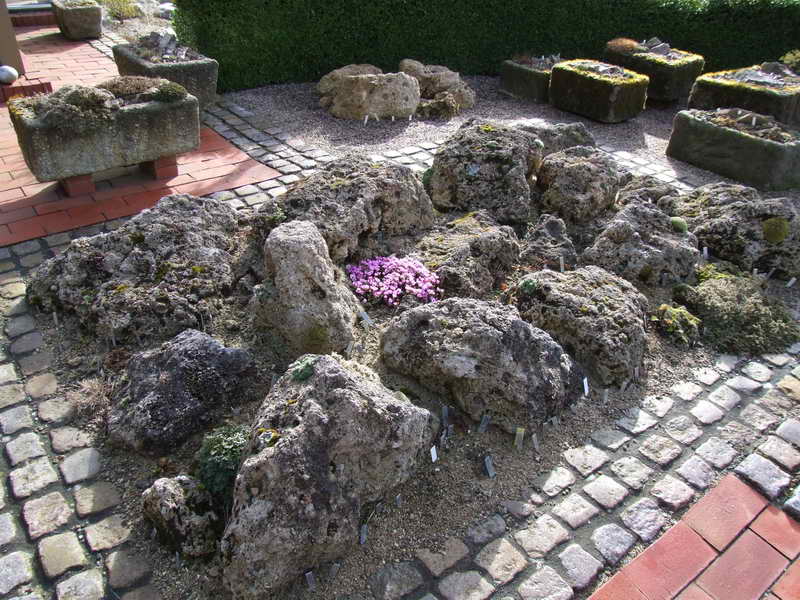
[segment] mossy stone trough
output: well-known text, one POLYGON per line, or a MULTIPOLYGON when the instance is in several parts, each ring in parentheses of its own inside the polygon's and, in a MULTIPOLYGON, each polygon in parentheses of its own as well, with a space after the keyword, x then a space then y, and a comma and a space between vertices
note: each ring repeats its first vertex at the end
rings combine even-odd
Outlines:
POLYGON ((131 44, 119 44, 112 48, 118 71, 121 76, 130 75, 163 78, 181 85, 199 100, 201 110, 216 102, 218 73, 219 66, 216 60, 204 57, 199 59, 176 62, 155 63, 139 56, 131 44))
POLYGON ((558 63, 552 68, 549 91, 550 101, 555 107, 606 123, 618 123, 635 117, 643 111, 646 103, 649 80, 647 76, 616 66, 593 60, 577 59, 558 63))
POLYGON ((680 58, 671 60, 658 54, 647 52, 641 52, 631 53, 618 51, 606 45, 604 58, 608 62, 648 76, 650 80, 647 92, 648 98, 664 102, 672 102, 688 96, 695 80, 702 72, 705 64, 704 56, 684 51, 672 50, 673 53, 680 53, 680 58))
MULTIPOLYGON (((737 73, 738 69, 705 74, 696 79, 690 95, 688 104, 688 108, 707 110, 715 108, 738 107, 762 114, 772 115, 778 120, 789 125, 800 126, 800 76, 797 83, 791 83, 782 87, 776 87, 733 79, 724 75, 737 73)), ((758 69, 760 66, 754 66, 749 69, 758 69)))
POLYGON ((501 64, 500 73, 500 90, 514 97, 523 99, 538 103, 547 103, 549 98, 550 70, 541 70, 530 67, 511 60, 506 60, 501 64))
MULTIPOLYGON (((783 143, 756 136, 743 131, 709 122, 706 118, 715 111, 684 110, 678 113, 674 120, 673 129, 666 152, 668 156, 764 190, 783 190, 800 186, 800 134, 792 141, 783 143)), ((753 115, 757 118, 764 118, 764 115, 753 115)))
POLYGON ((70 40, 99 39, 102 34, 102 10, 99 4, 92 0, 52 0, 52 7, 55 19, 63 36, 70 40))

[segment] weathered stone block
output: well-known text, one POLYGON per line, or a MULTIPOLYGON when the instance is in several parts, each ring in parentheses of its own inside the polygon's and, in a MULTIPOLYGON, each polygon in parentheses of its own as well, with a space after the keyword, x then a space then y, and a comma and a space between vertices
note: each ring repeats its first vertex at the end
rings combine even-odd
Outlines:
POLYGON ((539 70, 516 62, 512 60, 506 60, 500 66, 500 90, 514 97, 525 99, 538 103, 546 103, 549 98, 550 70, 539 70))
POLYGON ((102 36, 102 9, 96 2, 86 3, 76 6, 70 6, 66 0, 52 0, 52 7, 55 18, 62 35, 71 40, 96 39, 102 36))
POLYGON ((647 52, 635 53, 626 53, 617 51, 607 45, 604 54, 605 61, 648 76, 650 80, 647 90, 648 98, 660 101, 669 102, 687 97, 695 80, 702 72, 705 64, 704 57, 698 54, 673 49, 671 53, 681 53, 679 58, 671 59, 661 55, 647 52))

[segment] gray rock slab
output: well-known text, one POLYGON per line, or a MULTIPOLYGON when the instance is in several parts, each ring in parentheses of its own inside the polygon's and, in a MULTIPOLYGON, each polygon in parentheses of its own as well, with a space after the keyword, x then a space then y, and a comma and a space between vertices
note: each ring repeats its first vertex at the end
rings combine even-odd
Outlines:
POLYGON ((60 492, 52 492, 44 496, 26 502, 23 507, 22 514, 29 536, 33 539, 37 539, 42 536, 53 532, 70 521, 73 512, 60 492))
POLYGON ((74 491, 76 511, 80 517, 84 517, 95 514, 116 506, 120 503, 121 497, 115 486, 107 482, 100 481, 89 485, 81 486, 77 486, 74 491))
POLYGON ((494 586, 489 582, 477 571, 468 571, 466 572, 458 572, 450 574, 439 582, 438 589, 441 595, 447 600, 484 600, 490 596, 494 591, 494 586))
POLYGON ((23 466, 12 471, 10 475, 11 490, 15 497, 19 499, 26 498, 50 485, 59 481, 58 474, 46 456, 34 460, 23 466))
POLYGON ((603 564, 578 544, 571 544, 559 554, 559 559, 564 570, 567 576, 567 581, 576 589, 584 589, 593 581, 597 574, 602 569, 603 564))
POLYGON ((597 528, 592 534, 591 539, 597 550, 604 558, 609 565, 615 565, 623 558, 634 544, 636 540, 635 536, 620 526, 612 523, 597 528))
POLYGON ((580 447, 567 450, 563 454, 566 461, 584 477, 592 473, 604 465, 610 459, 607 453, 592 445, 585 445, 580 447))
POLYGON ((8 593, 18 586, 32 581, 34 577, 33 562, 31 556, 21 551, 17 551, 0 557, 0 596, 8 593))
POLYGON ((685 461, 676 471, 679 475, 696 488, 700 490, 706 489, 713 481, 715 477, 715 473, 710 465, 696 454, 685 461))
POLYGON ((578 528, 600 513, 600 509, 584 498, 577 493, 573 493, 553 508, 552 513, 567 523, 574 529, 578 528))
POLYGON ((104 600, 105 596, 105 587, 102 574, 99 569, 92 569, 77 574, 59 583, 56 588, 58 600, 104 600))
POLYGON ((517 591, 522 600, 571 600, 574 596, 572 588, 554 569, 548 566, 544 566, 526 579, 522 581, 517 591))
POLYGON ((41 332, 34 331, 18 337, 10 346, 9 351, 15 355, 31 353, 41 347, 44 341, 41 332))
POLYGON ((652 469, 636 458, 631 456, 625 456, 612 463, 610 467, 611 471, 628 486, 636 490, 641 489, 653 473, 652 469))
POLYGON ((467 539, 476 544, 484 544, 498 537, 504 533, 506 529, 506 524, 504 520, 501 516, 496 514, 468 529, 467 534, 467 539))
POLYGON ((729 411, 740 403, 741 397, 736 391, 724 385, 709 394, 708 399, 727 411, 729 411))
POLYGON ((503 537, 486 545, 478 554, 475 559, 475 563, 489 574, 496 585, 502 585, 512 580, 517 574, 528 566, 527 558, 512 544, 503 537))
POLYGON ((699 400, 695 406, 690 411, 692 415, 702 423, 706 425, 711 424, 720 420, 724 417, 725 413, 716 405, 709 401, 705 400, 699 400))
POLYGON ((620 504, 628 494, 627 489, 612 478, 606 475, 600 475, 585 486, 582 490, 603 507, 610 510, 620 504))
POLYGON ((650 498, 644 498, 636 502, 624 510, 620 515, 621 520, 626 526, 644 541, 649 541, 653 539, 667 522, 666 516, 658 506, 657 502, 650 498))
POLYGON ((26 314, 14 317, 8 320, 5 329, 6 334, 9 338, 13 339, 19 336, 32 331, 36 329, 36 324, 34 320, 31 316, 26 314))
POLYGON ((679 442, 686 445, 690 444, 702 436, 703 432, 689 417, 682 415, 671 419, 663 423, 663 429, 670 437, 679 442))
POLYGON ((792 472, 796 471, 800 465, 800 453, 791 444, 776 436, 770 436, 757 448, 760 452, 789 471, 792 472))
POLYGON ((69 485, 93 478, 101 470, 101 456, 99 451, 94 448, 84 448, 73 453, 65 457, 60 466, 61 473, 65 480, 69 485))
POLYGON ((24 356, 18 359, 18 365, 23 375, 28 376, 32 375, 51 368, 54 360, 53 354, 48 350, 44 349, 32 354, 24 356))
POLYGON ((10 513, 2 513, 0 516, 0 548, 18 539, 20 533, 16 518, 10 513))
POLYGON ((100 521, 86 527, 85 532, 87 544, 95 552, 116 547, 126 541, 130 535, 131 529, 123 520, 122 515, 112 515, 100 521))
POLYGON ((603 430, 594 432, 591 436, 591 439, 598 445, 613 451, 617 450, 623 445, 632 439, 631 437, 617 430, 603 430))
POLYGON ((370 579, 370 588, 376 600, 398 600, 418 587, 423 584, 423 578, 417 567, 411 562, 401 562, 386 565, 377 571, 370 579))
POLYGON ((86 566, 88 562, 83 550, 82 546, 75 533, 71 531, 42 538, 38 544, 38 554, 45 574, 50 580, 59 576, 72 568, 86 566))
POLYGON ((21 434, 14 438, 6 444, 6 453, 11 465, 15 466, 29 459, 43 456, 47 453, 38 435, 33 432, 27 432, 21 434))
POLYGON ((517 501, 503 501, 501 504, 504 509, 510 514, 519 519, 523 519, 531 515, 535 509, 535 505, 530 503, 517 501))
POLYGON ((18 405, 0 413, 0 429, 4 435, 10 435, 27 428, 32 428, 34 424, 30 408, 26 405, 18 405))
POLYGON ((735 472, 757 487, 766 495, 772 499, 777 498, 786 488, 790 484, 790 479, 789 475, 778 467, 771 461, 756 454, 751 454, 735 468, 735 472))
POLYGON ((441 552, 433 552, 427 549, 417 551, 417 556, 433 575, 437 577, 469 554, 469 549, 461 540, 455 537, 452 537, 447 539, 441 552))
POLYGON ((693 489, 678 479, 670 475, 666 475, 657 482, 651 490, 651 494, 662 503, 674 511, 684 507, 693 499, 694 493, 693 489))
POLYGON ((111 552, 106 558, 105 563, 108 570, 108 581, 110 586, 115 589, 126 589, 145 580, 151 574, 152 570, 150 563, 139 554, 130 549, 122 549, 111 552))
POLYGON ((633 435, 637 435, 656 425, 658 421, 654 416, 638 408, 634 408, 629 410, 625 416, 616 422, 619 427, 633 435))
POLYGON ((541 479, 540 488, 543 493, 550 497, 556 496, 571 485, 575 483, 576 479, 574 474, 569 470, 563 467, 556 467, 541 479))
POLYGON ((639 452, 644 456, 662 467, 664 467, 677 458, 682 453, 682 449, 679 445, 665 437, 658 435, 652 435, 643 442, 639 448, 639 452))
POLYGON ((532 524, 528 528, 520 530, 514 534, 515 539, 531 558, 543 558, 548 552, 561 543, 570 539, 570 535, 568 531, 550 515, 545 514, 540 517, 532 524))
POLYGON ((780 437, 785 440, 792 443, 796 446, 800 447, 800 420, 794 419, 787 419, 777 428, 775 433, 780 437))

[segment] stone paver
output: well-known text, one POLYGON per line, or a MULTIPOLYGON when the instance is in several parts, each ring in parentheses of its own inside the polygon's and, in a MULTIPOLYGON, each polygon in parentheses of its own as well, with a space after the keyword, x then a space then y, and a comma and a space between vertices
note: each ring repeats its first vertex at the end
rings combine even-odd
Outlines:
POLYGON ((668 421, 663 424, 663 428, 666 433, 675 440, 686 445, 690 444, 702 436, 703 432, 689 417, 682 415, 668 421))
POLYGON ((596 444, 613 451, 618 449, 633 438, 617 430, 602 430, 593 433, 591 438, 596 444))
POLYGON ((645 541, 649 541, 653 539, 667 522, 665 514, 659 508, 655 500, 649 498, 645 498, 636 502, 624 510, 620 515, 622 522, 640 538, 645 541))
POLYGON ((658 423, 658 419, 645 411, 637 408, 633 408, 628 411, 627 415, 616 422, 619 427, 632 434, 637 435, 649 429, 658 423))
POLYGON ((693 455, 682 464, 676 471, 680 475, 696 488, 702 490, 706 489, 713 481, 715 477, 715 473, 709 464, 697 455, 693 455))
POLYGON ((467 534, 467 539, 476 544, 484 544, 498 537, 504 533, 506 529, 506 523, 500 515, 494 515, 468 529, 467 534))
POLYGON ((597 574, 603 568, 603 563, 598 560, 585 550, 578 544, 571 544, 558 555, 567 577, 567 581, 576 589, 584 589, 593 581, 597 574))
POLYGON ((569 524, 574 529, 581 526, 600 513, 600 509, 595 506, 577 493, 572 493, 566 499, 552 509, 553 514, 569 524))
POLYGON ((496 585, 501 585, 510 581, 521 571, 527 567, 528 562, 525 556, 512 544, 502 537, 485 546, 478 554, 474 562, 491 576, 496 585))
POLYGON ((531 525, 527 528, 519 531, 514 534, 515 539, 523 548, 531 558, 540 558, 544 556, 552 549, 562 542, 567 541, 570 537, 569 532, 552 517, 546 514, 540 517, 531 525))
POLYGON ((725 414, 718 406, 706 400, 700 400, 690 411, 692 415, 702 423, 706 425, 714 423, 722 419, 725 414))
POLYGON ((42 399, 55 393, 58 388, 58 382, 55 376, 51 372, 31 377, 25 384, 25 392, 35 400, 42 399))
POLYGON ((54 452, 62 454, 78 448, 82 448, 88 446, 93 439, 89 433, 70 426, 66 426, 50 430, 51 444, 54 452))
POLYGON ((774 499, 780 495, 790 483, 790 476, 769 460, 756 454, 751 454, 735 468, 735 472, 740 475, 760 489, 769 498, 774 499))
POLYGON ((795 446, 800 447, 800 421, 793 419, 787 419, 777 428, 775 433, 785 440, 794 444, 795 446))
POLYGON ((457 562, 468 555, 469 551, 468 547, 458 538, 452 537, 445 542, 442 552, 432 552, 426 549, 417 551, 417 556, 434 576, 438 576, 457 562))
POLYGON ((600 475, 583 488, 584 492, 606 509, 612 509, 622 502, 628 494, 627 490, 613 479, 606 475, 600 475))
POLYGON ((38 418, 48 423, 61 422, 66 422, 72 419, 75 414, 75 408, 73 403, 65 397, 57 397, 38 403, 37 408, 38 418))
POLYGON ((149 562, 131 550, 127 549, 122 549, 110 553, 106 558, 105 563, 108 570, 109 577, 108 581, 110 586, 115 589, 126 589, 145 580, 150 574, 152 570, 149 562))
POLYGON ((652 489, 651 494, 664 504, 674 511, 684 507, 693 499, 694 491, 690 487, 671 475, 665 475, 662 479, 657 482, 652 489))
POLYGON ((767 411, 754 404, 750 404, 741 410, 739 418, 758 431, 763 432, 778 423, 779 419, 767 411))
POLYGON ((662 467, 664 467, 677 458, 682 452, 681 447, 674 442, 660 435, 652 435, 640 445, 639 451, 642 455, 651 460, 662 467))
POLYGON ((642 408, 660 418, 664 417, 674 405, 674 401, 670 398, 666 396, 659 396, 651 395, 645 397, 642 402, 642 408))
POLYGON ((18 539, 19 535, 19 530, 16 519, 11 513, 2 513, 0 516, 0 548, 18 539))
POLYGON ((573 473, 564 467, 557 467, 546 475, 540 486, 541 491, 548 496, 552 497, 557 495, 567 488, 575 483, 576 479, 573 473))
POLYGON ((571 586, 552 568, 548 566, 544 566, 522 582, 518 589, 518 592, 522 600, 571 600, 574 595, 571 586))
POLYGON ((490 583, 476 571, 468 571, 452 573, 440 581, 438 588, 441 595, 447 600, 484 600, 490 596, 494 590, 494 586, 490 583))
POLYGON ((0 558, 0 595, 7 594, 16 587, 32 580, 34 576, 33 567, 31 556, 21 551, 17 551, 6 555, 0 558))
POLYGON ((0 410, 23 402, 26 400, 23 385, 13 383, 0 386, 0 410))
POLYGON ((113 548, 119 545, 128 539, 131 531, 130 527, 124 523, 121 515, 112 515, 96 523, 88 526, 85 529, 86 540, 92 551, 98 551, 113 548))
POLYGON ((718 381, 720 377, 719 373, 715 370, 707 367, 702 367, 704 368, 697 369, 692 372, 696 380, 708 386, 712 385, 718 381))
POLYGON ((598 469, 609 460, 608 454, 600 449, 590 445, 586 445, 581 447, 569 449, 563 453, 565 460, 574 468, 585 477, 598 469))
POLYGON ((18 337, 10 346, 9 351, 14 355, 32 352, 41 347, 43 343, 43 337, 41 333, 36 331, 18 337))
POLYGON ((26 498, 50 485, 59 481, 58 475, 47 457, 40 457, 12 471, 10 475, 11 487, 13 495, 19 499, 26 498))
POLYGON ((423 584, 423 577, 415 565, 410 562, 401 562, 386 565, 376 572, 370 579, 370 587, 375 598, 382 600, 398 600, 423 584))
POLYGON ((6 444, 6 453, 12 466, 15 466, 29 459, 44 456, 46 453, 45 449, 40 440, 38 435, 32 432, 27 432, 19 435, 6 444))
POLYGON ((121 497, 117 489, 111 483, 100 481, 90 485, 80 486, 74 490, 75 504, 77 514, 81 517, 99 513, 110 508, 117 506, 121 502, 121 497))
POLYGON ((607 524, 596 529, 592 534, 591 539, 597 550, 604 558, 608 564, 613 565, 617 564, 627 553, 634 544, 636 540, 635 536, 620 526, 615 524, 607 524))
POLYGON ((708 397, 709 400, 726 410, 730 410, 737 406, 741 401, 741 396, 735 391, 724 384, 712 392, 708 397))
POLYGON ((757 382, 764 383, 770 380, 773 373, 772 369, 765 365, 754 361, 751 361, 743 366, 741 370, 744 375, 757 382))
POLYGON ((762 386, 762 384, 747 377, 741 376, 736 376, 726 381, 726 385, 732 389, 742 394, 752 394, 758 391, 762 386))
MULTIPOLYGON (((148 585, 136 589, 126 593, 121 596, 120 600, 162 600, 162 597, 159 591, 152 585, 148 585)), ((433 600, 438 600, 434 598, 433 600)))
POLYGON ((57 594, 58 600, 104 600, 105 590, 102 574, 97 568, 92 570, 84 571, 61 582, 57 586, 57 594))
POLYGON ((34 424, 29 406, 19 405, 4 411, 0 415, 0 429, 4 435, 10 435, 27 428, 32 428, 34 424))
POLYGON ((61 472, 67 484, 72 484, 93 478, 101 469, 100 454, 95 448, 86 448, 77 451, 64 458, 60 465, 61 472))
POLYGON ((703 387, 691 382, 682 382, 675 385, 671 388, 672 393, 685 402, 690 402, 699 396, 703 391, 703 387))
POLYGON ((774 436, 770 436, 757 448, 760 452, 780 465, 791 472, 796 471, 800 464, 800 453, 790 444, 778 437, 774 436))
POLYGON ((610 468, 615 475, 630 487, 636 490, 641 489, 653 473, 652 469, 636 458, 631 456, 624 456, 611 464, 610 468))
POLYGON ((86 566, 88 562, 78 538, 74 532, 66 532, 41 539, 38 545, 38 553, 44 572, 48 578, 55 578, 72 568, 86 566))
POLYGON ((39 498, 27 501, 23 506, 22 513, 29 535, 32 539, 36 539, 46 534, 54 532, 60 527, 68 523, 73 514, 63 495, 59 492, 52 492, 39 498))

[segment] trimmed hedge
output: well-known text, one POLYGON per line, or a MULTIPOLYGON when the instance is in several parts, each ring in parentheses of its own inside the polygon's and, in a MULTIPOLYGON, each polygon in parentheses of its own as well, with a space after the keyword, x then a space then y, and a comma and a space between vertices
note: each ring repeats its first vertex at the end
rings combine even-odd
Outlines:
POLYGON ((523 51, 538 54, 560 53, 565 57, 601 58, 605 43, 616 36, 642 39, 657 35, 674 46, 706 56, 708 70, 739 67, 775 59, 797 46, 800 27, 800 0, 371 0, 339 0, 327 3, 317 0, 177 0, 175 25, 179 38, 220 63, 220 89, 225 90, 248 88, 268 83, 316 80, 330 70, 351 63, 370 63, 393 72, 402 58, 411 57, 429 63, 444 64, 465 74, 494 74, 503 60, 523 51))

